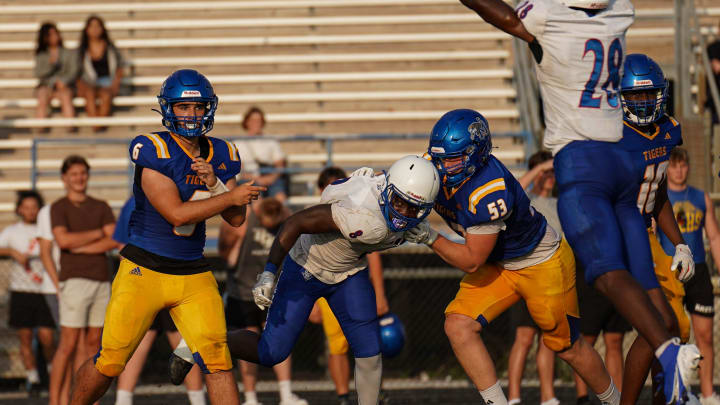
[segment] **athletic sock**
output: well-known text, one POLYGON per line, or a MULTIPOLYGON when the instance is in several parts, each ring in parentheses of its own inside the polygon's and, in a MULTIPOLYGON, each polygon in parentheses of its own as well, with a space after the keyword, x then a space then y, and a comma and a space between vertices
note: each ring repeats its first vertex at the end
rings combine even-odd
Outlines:
POLYGON ((245 402, 256 403, 257 403, 257 399, 256 392, 254 391, 246 391, 244 392, 245 402))
POLYGON ((616 405, 620 404, 620 393, 615 386, 611 378, 609 387, 602 393, 598 394, 597 397, 603 404, 616 405))
POLYGON ((117 390, 116 395, 116 400, 115 405, 133 405, 133 393, 132 391, 122 390, 117 390))
POLYGON ((28 383, 33 384, 38 384, 40 381, 39 375, 37 369, 31 369, 26 371, 26 376, 28 383))
POLYGON ((521 403, 521 399, 519 398, 513 398, 508 401, 508 405, 516 405, 521 403))
POLYGON ((278 381, 279 390, 281 401, 281 402, 290 401, 292 400, 291 380, 286 380, 282 381, 278 381))
POLYGON ((498 381, 497 382, 485 390, 479 391, 483 399, 487 404, 500 405, 508 405, 508 402, 506 398, 498 381))
POLYGON ((201 390, 188 390, 187 393, 190 404, 191 405, 206 405, 206 401, 204 392, 201 388, 201 390))

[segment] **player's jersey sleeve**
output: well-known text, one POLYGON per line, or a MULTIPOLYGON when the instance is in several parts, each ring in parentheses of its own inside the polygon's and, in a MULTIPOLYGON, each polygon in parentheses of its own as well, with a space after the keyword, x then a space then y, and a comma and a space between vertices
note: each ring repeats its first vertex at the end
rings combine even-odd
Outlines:
POLYGON ((531 0, 521 2, 519 6, 515 9, 516 13, 521 20, 525 28, 534 36, 535 36, 542 45, 542 39, 545 32, 547 20, 547 8, 543 1, 531 0))
POLYGON ((357 242, 367 244, 375 244, 379 243, 385 239, 389 231, 383 220, 377 214, 369 209, 361 206, 357 206, 348 201, 339 201, 331 204, 331 208, 333 220, 338 227, 344 238, 352 242, 357 242))
POLYGON ((142 167, 153 169, 169 177, 172 177, 169 172, 170 168, 170 154, 167 143, 160 134, 154 133, 150 133, 137 136, 132 141, 129 148, 130 156, 133 163, 142 167))
MULTIPOLYGON (((474 187, 467 197, 467 208, 464 214, 467 223, 462 225, 467 229, 487 225, 496 228, 498 232, 504 228, 502 221, 510 215, 513 207, 514 200, 506 185, 504 177, 498 177, 491 180, 476 182, 474 187)), ((478 227, 474 233, 493 233, 488 231, 486 226, 482 232, 478 227)))

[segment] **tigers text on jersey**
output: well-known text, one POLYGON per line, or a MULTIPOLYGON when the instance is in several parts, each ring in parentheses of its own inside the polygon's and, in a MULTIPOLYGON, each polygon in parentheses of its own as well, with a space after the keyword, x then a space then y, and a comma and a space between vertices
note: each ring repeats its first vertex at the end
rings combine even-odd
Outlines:
MULTIPOLYGON (((129 243, 160 256, 183 260, 196 260, 202 258, 205 242, 205 222, 174 227, 154 208, 146 196, 141 184, 141 173, 143 168, 155 170, 173 180, 182 201, 200 200, 210 198, 210 192, 191 168, 193 156, 181 145, 175 135, 168 132, 156 132, 137 136, 130 144, 130 156, 136 166, 133 190, 137 205, 131 215, 129 243)), ((214 173, 220 181, 227 182, 240 172, 240 160, 235 147, 232 143, 220 139, 200 136, 201 156, 213 166, 214 173)))
POLYGON ((623 137, 618 144, 620 147, 633 153, 639 177, 642 181, 637 201, 638 207, 645 220, 647 227, 651 226, 652 213, 655 206, 656 194, 659 186, 666 177, 666 170, 669 163, 670 152, 674 147, 682 144, 681 126, 676 120, 666 115, 646 128, 639 127, 632 123, 624 121, 623 130, 623 137), (642 129, 649 129, 648 133, 642 129))
POLYGON ((324 190, 321 197, 321 204, 330 204, 334 221, 341 233, 302 234, 289 253, 292 259, 322 282, 329 284, 336 284, 368 266, 364 254, 394 247, 404 242, 403 232, 393 232, 388 228, 379 203, 379 197, 385 184, 385 175, 375 176, 376 177, 356 176, 335 181, 324 190))
POLYGON ((544 54, 540 64, 535 67, 543 99, 546 128, 543 144, 555 154, 565 145, 576 140, 618 141, 622 135, 622 110, 620 105, 619 90, 625 51, 625 33, 634 20, 634 8, 629 0, 610 0, 608 8, 595 13, 572 9, 555 0, 530 0, 522 2, 516 10, 526 29, 535 36, 542 47, 544 54))
MULTIPOLYGON (((435 204, 435 210, 455 232, 462 236, 466 233, 488 233, 486 232, 473 232, 473 228, 502 221, 504 229, 500 230, 496 244, 486 262, 500 262, 518 258, 531 254, 544 238, 548 227, 544 216, 531 207, 529 199, 516 179, 498 159, 491 154, 485 164, 456 188, 450 189, 442 187, 435 204)), ((555 242, 559 240, 555 234, 555 242)))

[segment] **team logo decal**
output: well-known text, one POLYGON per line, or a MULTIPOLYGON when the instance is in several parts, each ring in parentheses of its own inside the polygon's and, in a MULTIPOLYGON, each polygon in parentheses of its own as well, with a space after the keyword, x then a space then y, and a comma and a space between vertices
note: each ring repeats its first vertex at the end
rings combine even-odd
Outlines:
POLYGON ((489 129, 485 121, 478 116, 475 121, 469 125, 468 130, 472 140, 476 140, 483 139, 489 136, 489 129))
POLYGON ((358 230, 356 231, 351 233, 348 235, 352 238, 356 238, 362 235, 363 233, 363 231, 362 230, 358 230))
POLYGON ((194 90, 184 90, 182 93, 181 97, 183 98, 190 97, 201 97, 201 95, 200 91, 194 90))

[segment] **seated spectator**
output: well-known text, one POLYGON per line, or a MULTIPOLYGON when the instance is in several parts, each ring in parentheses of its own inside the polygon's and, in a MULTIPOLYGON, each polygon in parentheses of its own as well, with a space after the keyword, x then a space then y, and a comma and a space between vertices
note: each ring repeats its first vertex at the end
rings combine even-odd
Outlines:
POLYGON ((244 115, 242 126, 246 131, 248 137, 236 143, 242 163, 241 177, 245 180, 254 180, 256 185, 265 186, 269 189, 262 196, 267 197, 273 197, 282 202, 287 201, 288 187, 288 178, 281 172, 276 172, 271 170, 282 170, 286 165, 286 158, 278 141, 263 137, 263 129, 266 123, 264 113, 259 107, 253 106, 244 115))
MULTIPOLYGON (((100 17, 92 15, 87 20, 81 35, 81 40, 78 54, 81 70, 81 76, 78 82, 78 94, 86 98, 86 112, 89 117, 105 117, 110 116, 113 97, 118 94, 123 74, 121 55, 110 39, 103 21, 100 17), (96 103, 99 97, 100 103, 96 103)), ((97 126, 92 129, 97 132, 103 130, 103 127, 97 126)))
MULTIPOLYGON (((48 106, 53 98, 59 98, 61 105, 62 115, 67 118, 73 117, 75 112, 72 102, 74 85, 78 74, 78 62, 76 53, 63 47, 63 42, 60 33, 54 23, 47 22, 42 24, 38 34, 34 73, 38 80, 38 85, 36 89, 37 104, 36 113, 36 118, 48 118, 48 106)), ((47 131, 46 127, 43 132, 47 131)))
POLYGON ((26 386, 29 391, 35 392, 39 385, 40 379, 32 346, 33 330, 37 330, 37 338, 42 348, 45 359, 49 362, 55 352, 54 331, 56 324, 51 309, 54 304, 49 301, 56 301, 54 284, 43 268, 38 240, 37 215, 43 204, 42 198, 36 191, 20 191, 18 195, 16 211, 20 221, 5 228, 0 235, 0 255, 9 256, 13 259, 10 277, 10 286, 9 325, 17 330, 20 343, 20 352, 26 371, 26 386))

